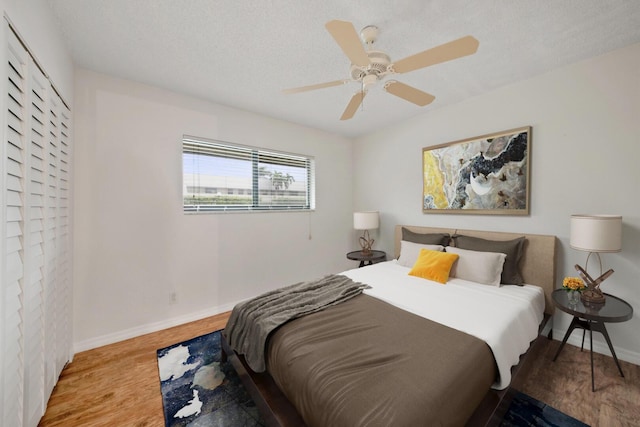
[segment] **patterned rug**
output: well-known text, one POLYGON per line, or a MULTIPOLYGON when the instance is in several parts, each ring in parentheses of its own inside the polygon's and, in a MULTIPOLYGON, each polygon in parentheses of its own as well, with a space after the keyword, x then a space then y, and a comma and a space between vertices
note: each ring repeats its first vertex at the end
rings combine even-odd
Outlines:
POLYGON ((518 392, 512 402, 500 425, 502 427, 520 427, 524 426, 539 427, 589 427, 588 425, 557 410, 523 393, 518 392))
POLYGON ((223 427, 240 426, 245 427, 264 426, 254 402, 247 393, 232 365, 228 362, 220 363, 221 357, 220 330, 157 351, 159 372, 161 383, 165 422, 166 427, 223 427))
MULTIPOLYGON (((265 426, 254 403, 246 391, 230 362, 220 363, 221 355, 220 330, 157 351, 165 420, 166 427, 237 427, 265 426)), ((544 427, 590 427, 585 424, 557 410, 522 393, 518 393, 512 402, 500 426, 505 427, 517 426, 544 427)))

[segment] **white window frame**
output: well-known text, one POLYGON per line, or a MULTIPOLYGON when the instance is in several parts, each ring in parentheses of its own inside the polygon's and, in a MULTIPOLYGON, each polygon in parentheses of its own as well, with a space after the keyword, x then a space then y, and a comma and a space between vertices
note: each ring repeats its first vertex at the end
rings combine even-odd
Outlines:
MULTIPOLYGON (((182 141, 182 160, 183 172, 182 176, 183 212, 188 213, 252 212, 297 211, 315 211, 315 159, 311 156, 230 143, 222 141, 184 135, 182 141), (251 162, 251 176, 245 176, 250 182, 250 188, 239 188, 221 187, 230 195, 251 195, 251 202, 244 204, 207 204, 189 203, 187 199, 191 197, 195 200, 195 194, 207 195, 211 189, 200 183, 208 175, 192 169, 188 174, 185 167, 185 154, 246 160, 251 162), (260 183, 264 181, 260 172, 264 163, 296 168, 304 167, 306 172, 305 198, 304 203, 285 203, 281 202, 271 203, 264 201, 265 190, 260 183)), ((287 183, 286 190, 290 189, 287 183)), ((217 190, 218 186, 211 187, 217 190)))

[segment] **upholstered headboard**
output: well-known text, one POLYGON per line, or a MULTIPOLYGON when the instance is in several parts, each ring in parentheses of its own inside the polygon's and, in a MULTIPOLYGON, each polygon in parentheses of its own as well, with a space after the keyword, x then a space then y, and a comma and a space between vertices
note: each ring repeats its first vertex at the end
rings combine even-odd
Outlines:
POLYGON ((492 240, 509 240, 524 236, 526 238, 523 256, 520 265, 520 270, 525 283, 541 286, 545 293, 545 312, 552 315, 554 308, 551 298, 551 294, 556 286, 556 237, 551 235, 544 235, 521 233, 499 232, 476 230, 469 230, 450 228, 443 228, 401 225, 397 225, 395 229, 395 258, 399 257, 403 227, 417 233, 447 233, 451 235, 458 234, 492 240))

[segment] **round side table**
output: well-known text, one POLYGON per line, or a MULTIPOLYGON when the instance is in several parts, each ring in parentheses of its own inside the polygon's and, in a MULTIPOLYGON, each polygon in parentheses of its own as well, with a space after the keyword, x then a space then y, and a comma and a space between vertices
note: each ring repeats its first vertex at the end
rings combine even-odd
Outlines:
POLYGON ((592 335, 593 331, 599 332, 604 336, 621 376, 624 377, 622 370, 605 326, 606 322, 623 322, 632 318, 633 314, 633 308, 625 301, 609 294, 605 293, 606 299, 604 304, 592 305, 588 304, 586 305, 579 299, 574 303, 569 301, 568 292, 563 289, 556 289, 552 294, 552 300, 557 308, 573 316, 571 323, 563 339, 562 343, 554 356, 553 361, 558 357, 571 333, 576 328, 583 329, 582 350, 584 346, 584 340, 586 331, 590 331, 590 347, 591 363, 592 391, 595 391, 593 360, 593 342, 592 335))
POLYGON ((364 253, 360 250, 361 251, 356 251, 350 252, 346 255, 348 259, 353 260, 360 261, 359 267, 367 266, 377 262, 386 261, 386 253, 383 251, 373 250, 369 253, 364 253))

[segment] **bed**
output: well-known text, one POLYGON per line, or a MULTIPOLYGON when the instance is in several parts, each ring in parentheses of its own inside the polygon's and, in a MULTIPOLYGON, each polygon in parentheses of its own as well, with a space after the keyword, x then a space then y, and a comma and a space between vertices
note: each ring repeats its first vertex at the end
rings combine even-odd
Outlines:
POLYGON ((513 388, 526 372, 526 359, 536 355, 536 338, 552 310, 550 295, 554 288, 556 238, 552 236, 408 226, 397 226, 395 232, 394 260, 344 272, 340 275, 371 286, 361 294, 341 303, 285 323, 270 334, 264 350, 266 373, 254 373, 243 356, 233 351, 228 341, 236 341, 231 328, 223 332, 223 347, 269 426, 435 425, 491 425, 506 407, 513 388), (451 275, 444 285, 412 275, 418 264, 414 258, 423 255, 451 258, 458 253, 451 275), (445 256, 434 240, 439 236, 452 247, 445 256), (498 251, 482 251, 505 246, 518 250, 505 256, 498 251), (508 274, 516 274, 524 286, 497 284, 516 280, 508 274), (495 281, 490 284, 479 284, 474 280, 495 281), (493 264, 501 268, 496 279, 493 264), (515 265, 518 271, 507 271, 515 265))

